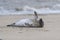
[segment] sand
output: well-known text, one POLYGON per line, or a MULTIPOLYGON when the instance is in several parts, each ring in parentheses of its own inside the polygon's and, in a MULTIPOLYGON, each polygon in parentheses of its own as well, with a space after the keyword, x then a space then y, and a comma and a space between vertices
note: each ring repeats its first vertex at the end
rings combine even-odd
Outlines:
POLYGON ((44 28, 30 28, 16 27, 7 27, 6 25, 10 24, 17 21, 22 19, 25 18, 33 18, 33 16, 31 15, 12 15, 4 16, 0 16, 0 40, 60 40, 60 14, 50 14, 46 15, 39 15, 39 18, 43 18, 45 26, 44 24, 44 28))

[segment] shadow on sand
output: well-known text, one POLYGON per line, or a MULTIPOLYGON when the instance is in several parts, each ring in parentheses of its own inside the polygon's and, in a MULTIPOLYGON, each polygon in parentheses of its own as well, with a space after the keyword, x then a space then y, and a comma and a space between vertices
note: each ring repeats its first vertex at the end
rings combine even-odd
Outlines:
POLYGON ((42 28, 44 27, 36 26, 21 26, 11 25, 7 25, 7 27, 15 27, 26 28, 42 28))

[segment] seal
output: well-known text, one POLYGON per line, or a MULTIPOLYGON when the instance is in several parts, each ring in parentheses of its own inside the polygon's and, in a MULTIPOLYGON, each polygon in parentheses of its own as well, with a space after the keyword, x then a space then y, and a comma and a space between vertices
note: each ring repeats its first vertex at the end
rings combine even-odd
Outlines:
POLYGON ((31 19, 26 18, 28 19, 22 19, 17 22, 13 23, 9 25, 6 26, 14 26, 25 27, 43 27, 44 26, 44 22, 41 17, 38 21, 38 16, 36 11, 34 11, 34 17, 35 18, 31 19))

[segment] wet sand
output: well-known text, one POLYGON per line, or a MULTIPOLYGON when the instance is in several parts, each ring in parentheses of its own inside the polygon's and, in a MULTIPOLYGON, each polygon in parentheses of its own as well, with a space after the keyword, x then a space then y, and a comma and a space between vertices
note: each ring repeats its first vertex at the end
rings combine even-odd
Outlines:
POLYGON ((17 27, 7 27, 6 25, 16 22, 19 20, 26 18, 33 18, 33 15, 12 15, 4 16, 0 16, 0 39, 5 40, 60 40, 60 14, 50 14, 46 15, 39 15, 39 18, 43 18, 44 22, 44 28, 31 28, 17 27))

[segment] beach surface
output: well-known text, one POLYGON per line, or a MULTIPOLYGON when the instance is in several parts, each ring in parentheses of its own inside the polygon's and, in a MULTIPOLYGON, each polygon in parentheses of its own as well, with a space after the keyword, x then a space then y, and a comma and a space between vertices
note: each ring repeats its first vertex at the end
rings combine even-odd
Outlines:
POLYGON ((6 25, 13 23, 25 18, 32 18, 32 20, 34 16, 32 15, 28 15, 24 14, 26 15, 10 15, 0 16, 0 40, 60 40, 60 14, 48 14, 42 15, 38 15, 40 19, 41 18, 42 18, 44 22, 44 27, 42 28, 30 28, 26 27, 28 28, 20 27, 7 27, 6 25))

